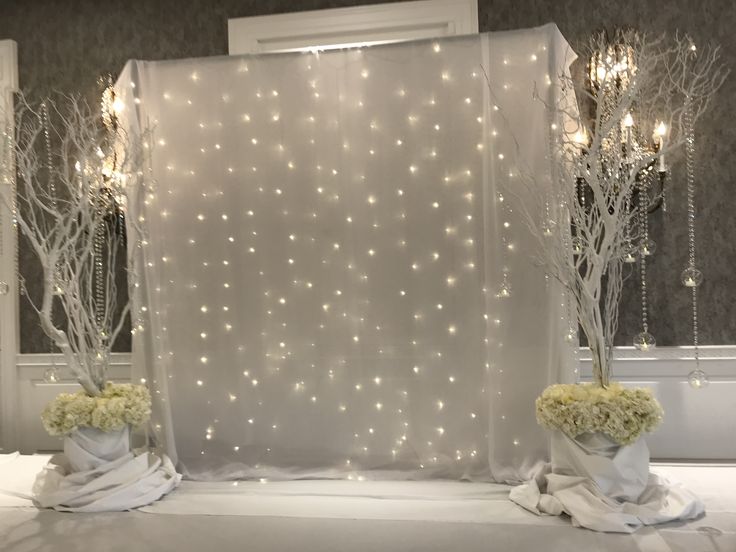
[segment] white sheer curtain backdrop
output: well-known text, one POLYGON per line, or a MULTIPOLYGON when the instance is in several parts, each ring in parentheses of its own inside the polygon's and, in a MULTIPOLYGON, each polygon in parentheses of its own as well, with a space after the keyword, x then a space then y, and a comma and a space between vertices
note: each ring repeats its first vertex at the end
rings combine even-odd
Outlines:
POLYGON ((317 53, 297 53, 155 62, 130 61, 117 84, 131 132, 152 128, 150 179, 146 189, 131 190, 129 213, 146 227, 147 237, 137 246, 145 269, 137 281, 134 368, 150 383, 155 397, 154 433, 189 477, 202 479, 328 477, 371 478, 461 478, 504 481, 523 481, 547 455, 547 439, 534 420, 534 398, 549 382, 573 377, 573 350, 561 340, 567 329, 563 296, 532 263, 533 244, 513 206, 526 194, 519 171, 531 171, 543 195, 551 177, 547 154, 550 126, 543 106, 532 98, 535 87, 543 97, 560 92, 553 83, 574 57, 554 24, 535 29, 317 53), (505 280, 511 287, 508 298, 500 291, 505 280))

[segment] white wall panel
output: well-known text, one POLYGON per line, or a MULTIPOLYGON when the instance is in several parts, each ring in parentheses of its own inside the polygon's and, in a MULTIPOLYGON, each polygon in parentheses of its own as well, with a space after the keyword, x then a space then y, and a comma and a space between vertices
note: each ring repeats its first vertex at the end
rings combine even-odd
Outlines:
MULTIPOLYGON (((644 354, 629 348, 619 348, 616 352, 617 359, 614 365, 614 378, 626 385, 651 387, 665 410, 664 422, 656 432, 646 437, 653 458, 662 459, 713 460, 736 460, 736 347, 730 346, 701 348, 701 367, 709 376, 711 384, 701 389, 692 389, 687 380, 688 373, 696 367, 691 347, 662 347, 644 354)), ((581 350, 581 380, 591 381, 591 364, 586 350, 581 350)))

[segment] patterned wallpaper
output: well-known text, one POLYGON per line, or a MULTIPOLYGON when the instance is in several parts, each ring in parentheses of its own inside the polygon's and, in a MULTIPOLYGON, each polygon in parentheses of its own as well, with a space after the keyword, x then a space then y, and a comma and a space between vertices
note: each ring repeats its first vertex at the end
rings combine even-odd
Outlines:
MULTIPOLYGON (((96 102, 98 76, 107 73, 117 74, 129 58, 154 60, 227 54, 227 18, 364 4, 367 0, 3 0, 0 4, 0 37, 18 42, 21 87, 35 97, 55 92, 78 92, 96 102)), ((706 279, 701 288, 701 344, 736 344, 736 316, 731 315, 736 289, 736 218, 733 213, 736 201, 730 191, 736 167, 736 77, 730 77, 719 94, 715 107, 699 127, 700 172, 697 226, 700 262, 706 279)), ((689 34, 698 42, 713 40, 722 46, 726 63, 732 68, 736 59, 736 13, 731 0, 479 0, 480 31, 507 30, 555 22, 575 48, 585 36, 599 29, 627 26, 650 32, 681 31, 689 34)), ((659 247, 650 265, 651 330, 661 345, 687 344, 691 341, 690 296, 678 281, 686 260, 686 236, 683 179, 676 167, 667 215, 659 212, 654 217, 652 235, 659 247)), ((638 331, 638 287, 635 275, 628 280, 622 306, 618 344, 627 345, 638 331)), ((49 343, 38 327, 34 314, 26 305, 21 308, 22 352, 49 352, 49 343)), ((21 247, 21 270, 30 283, 38 270, 27 247, 21 247)), ((118 343, 119 350, 127 350, 129 341, 118 343)))

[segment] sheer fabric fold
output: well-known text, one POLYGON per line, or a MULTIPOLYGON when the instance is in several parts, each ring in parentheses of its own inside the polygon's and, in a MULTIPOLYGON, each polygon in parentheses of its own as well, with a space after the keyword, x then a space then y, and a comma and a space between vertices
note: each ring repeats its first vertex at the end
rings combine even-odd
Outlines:
POLYGON ((547 456, 547 437, 534 420, 534 399, 548 383, 573 377, 572 349, 561 339, 567 329, 563 295, 531 261, 535 246, 515 207, 528 193, 550 193, 549 118, 534 92, 551 102, 561 93, 555 82, 575 58, 554 24, 534 29, 316 53, 271 54, 157 62, 130 61, 117 84, 129 133, 140 135, 152 130, 148 184, 130 191, 129 215, 146 227, 146 235, 135 246, 142 269, 136 281, 134 367, 154 389, 154 435, 188 477, 196 479, 267 478, 447 478, 514 482, 526 479, 547 456), (520 184, 521 176, 532 177, 538 190, 520 184))

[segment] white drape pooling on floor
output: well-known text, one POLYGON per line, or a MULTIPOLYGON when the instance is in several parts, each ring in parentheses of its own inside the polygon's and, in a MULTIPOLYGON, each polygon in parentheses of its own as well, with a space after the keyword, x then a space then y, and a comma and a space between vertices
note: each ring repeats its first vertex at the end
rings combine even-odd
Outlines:
POLYGON ((79 428, 64 438, 64 454, 53 458, 39 473, 33 487, 33 500, 41 507, 71 512, 102 512, 131 510, 154 502, 177 487, 181 478, 167 456, 160 457, 148 451, 131 452, 129 426, 106 432, 88 427, 79 428))
POLYGON ((649 470, 649 450, 643 438, 628 446, 618 445, 603 434, 585 434, 574 440, 557 430, 552 435, 552 462, 527 483, 513 488, 510 493, 511 500, 537 515, 559 515, 564 512, 571 516, 573 525, 604 532, 631 533, 646 525, 654 525, 679 520, 692 520, 704 514, 704 503, 690 491, 649 470))
POLYGON ((550 125, 544 107, 532 97, 535 89, 550 101, 559 72, 575 58, 554 24, 535 29, 317 53, 296 53, 154 62, 130 61, 117 84, 130 132, 153 129, 149 185, 130 192, 129 216, 142 221, 148 235, 137 245, 142 265, 136 296, 134 367, 153 387, 155 435, 188 476, 201 479, 322 477, 397 478, 446 477, 517 482, 526 479, 547 457, 548 438, 535 422, 534 399, 548 383, 572 378, 572 351, 561 338, 567 328, 561 293, 530 260, 533 246, 514 205, 529 192, 519 182, 520 171, 534 177, 541 195, 550 182, 548 151, 550 125), (512 288, 509 298, 497 297, 505 271, 512 288))

